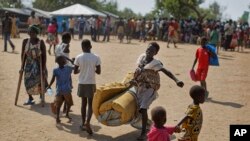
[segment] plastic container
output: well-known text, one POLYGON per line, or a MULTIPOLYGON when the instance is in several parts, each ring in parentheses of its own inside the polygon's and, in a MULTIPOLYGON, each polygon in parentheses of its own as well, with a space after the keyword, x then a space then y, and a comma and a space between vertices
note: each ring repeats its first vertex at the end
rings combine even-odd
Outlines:
POLYGON ((51 96, 53 95, 53 91, 50 87, 48 90, 47 88, 46 94, 50 96, 51 96))
POLYGON ((196 77, 195 72, 194 70, 190 70, 189 75, 190 73, 190 76, 193 81, 197 81, 196 77))

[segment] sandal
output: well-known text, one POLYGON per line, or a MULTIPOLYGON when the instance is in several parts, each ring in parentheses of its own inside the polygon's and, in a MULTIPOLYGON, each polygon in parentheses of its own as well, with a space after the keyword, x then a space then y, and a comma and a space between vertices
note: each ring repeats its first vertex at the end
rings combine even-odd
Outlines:
POLYGON ((32 105, 36 103, 32 100, 28 100, 22 105, 32 105))

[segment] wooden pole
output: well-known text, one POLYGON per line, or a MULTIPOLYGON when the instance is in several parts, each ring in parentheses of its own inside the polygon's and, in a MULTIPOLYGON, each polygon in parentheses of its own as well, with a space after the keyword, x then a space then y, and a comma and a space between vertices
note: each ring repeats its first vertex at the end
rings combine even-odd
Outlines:
POLYGON ((25 70, 23 70, 25 63, 25 53, 24 53, 22 58, 23 60, 22 59, 21 69, 19 73, 19 78, 17 88, 15 100, 15 105, 17 105, 17 103, 19 95, 21 83, 23 75, 23 71, 25 70))
POLYGON ((43 72, 42 59, 42 55, 40 55, 40 72, 41 86, 41 106, 44 107, 45 100, 44 89, 44 76, 43 72))

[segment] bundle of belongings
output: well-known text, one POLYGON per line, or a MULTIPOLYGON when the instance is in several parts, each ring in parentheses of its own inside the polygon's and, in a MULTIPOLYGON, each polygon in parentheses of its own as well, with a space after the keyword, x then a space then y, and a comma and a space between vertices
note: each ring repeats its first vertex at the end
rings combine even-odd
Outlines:
MULTIPOLYGON (((128 73, 127 75, 122 82, 118 82, 107 84, 104 85, 99 87, 96 92, 93 99, 93 112, 96 117, 98 121, 105 125, 110 126, 119 126, 125 124, 129 124, 129 123, 134 127, 140 129, 141 129, 141 118, 138 113, 138 110, 136 96, 136 91, 133 86, 132 88, 129 82, 134 78, 134 73, 128 73)), ((151 124, 150 120, 148 124, 151 124)))

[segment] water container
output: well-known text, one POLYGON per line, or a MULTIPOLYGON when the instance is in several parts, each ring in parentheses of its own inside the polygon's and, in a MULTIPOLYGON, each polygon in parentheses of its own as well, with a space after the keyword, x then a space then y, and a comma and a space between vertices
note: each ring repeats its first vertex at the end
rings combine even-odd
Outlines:
POLYGON ((48 94, 46 95, 52 96, 53 95, 53 91, 50 87, 49 89, 47 89, 46 93, 48 94))

